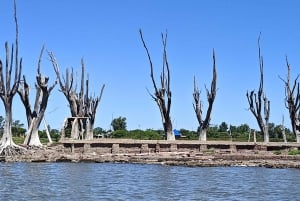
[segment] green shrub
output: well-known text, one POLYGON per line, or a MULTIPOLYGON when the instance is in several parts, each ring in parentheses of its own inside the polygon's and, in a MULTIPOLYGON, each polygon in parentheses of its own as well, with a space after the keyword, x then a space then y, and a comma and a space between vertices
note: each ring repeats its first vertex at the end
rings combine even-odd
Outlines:
POLYGON ((15 144, 23 144, 23 143, 25 139, 24 137, 13 137, 13 140, 15 144))
POLYGON ((145 131, 138 129, 130 131, 122 130, 118 130, 113 132, 112 137, 115 138, 123 138, 132 139, 149 140, 162 140, 163 138, 161 134, 153 130, 148 129, 148 130, 145 131))
POLYGON ((124 130, 117 130, 112 133, 112 138, 129 138, 128 135, 128 131, 124 130))
POLYGON ((161 140, 163 139, 162 135, 155 131, 149 129, 149 130, 144 131, 143 134, 143 138, 141 139, 150 140, 161 140))

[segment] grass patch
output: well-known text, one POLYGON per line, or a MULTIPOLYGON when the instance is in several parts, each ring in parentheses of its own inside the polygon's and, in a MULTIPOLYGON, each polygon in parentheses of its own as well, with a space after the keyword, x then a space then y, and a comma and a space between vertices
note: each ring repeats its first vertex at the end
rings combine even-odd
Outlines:
POLYGON ((300 154, 300 150, 294 149, 292 151, 291 149, 288 153, 288 155, 299 155, 300 154))
POLYGON ((13 140, 15 144, 23 144, 25 138, 23 137, 13 137, 13 140))
MULTIPOLYGON (((19 145, 24 143, 25 138, 23 137, 13 137, 13 139, 14 143, 19 145)), ((40 138, 40 142, 45 145, 46 144, 49 142, 48 138, 40 138)), ((56 139, 52 139, 54 144, 55 143, 57 142, 56 139)))

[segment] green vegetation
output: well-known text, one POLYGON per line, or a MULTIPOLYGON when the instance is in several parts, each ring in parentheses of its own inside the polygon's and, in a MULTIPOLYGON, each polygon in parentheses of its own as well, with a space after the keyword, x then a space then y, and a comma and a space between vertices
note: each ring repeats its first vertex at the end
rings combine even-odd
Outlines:
MULTIPOLYGON (((97 138, 101 137, 110 138, 136 139, 143 140, 164 140, 164 132, 162 129, 158 130, 149 129, 143 130, 139 129, 131 130, 126 130, 127 125, 125 117, 119 117, 114 119, 113 119, 111 124, 113 131, 109 130, 105 130, 99 126, 94 129, 94 137, 97 138)), ((253 134, 253 130, 246 124, 242 124, 238 126, 229 125, 225 122, 223 122, 219 125, 214 125, 210 126, 207 132, 207 140, 212 141, 216 140, 221 141, 234 141, 247 142, 249 139, 249 133, 251 130, 250 141, 252 142, 254 141, 253 134)), ((14 141, 18 144, 23 144, 26 130, 21 122, 17 120, 13 122, 12 128, 14 141)), ((281 125, 276 125, 273 123, 269 123, 270 142, 283 142, 281 129, 281 125)), ((179 129, 181 136, 176 140, 199 140, 198 132, 185 129, 179 129)), ((48 126, 51 138, 53 142, 58 142, 61 134, 60 130, 52 129, 48 126)), ((40 141, 44 144, 48 143, 48 139, 46 134, 46 130, 39 130, 40 141)), ((286 128, 285 132, 287 137, 287 141, 291 142, 295 142, 295 137, 290 130, 286 128)), ((2 135, 4 122, 4 118, 0 115, 0 136, 2 135)), ((262 135, 257 130, 256 135, 256 139, 258 143, 263 141, 262 135)), ((71 130, 66 129, 65 132, 66 137, 70 137, 71 130)), ((292 151, 288 153, 293 155, 298 152, 292 151)), ((273 154, 281 154, 277 152, 273 154)))
POLYGON ((121 130, 126 130, 127 126, 126 119, 125 117, 120 117, 122 116, 119 117, 112 120, 111 125, 114 131, 121 130))
POLYGON ((24 137, 13 137, 14 142, 17 144, 23 144, 24 140, 24 137))
POLYGON ((130 131, 124 130, 117 130, 112 133, 112 137, 115 138, 123 138, 132 139, 149 140, 161 140, 163 139, 163 135, 159 132, 152 130, 149 129, 144 131, 139 129, 134 130, 130 131))
MULTIPOLYGON (((60 138, 60 131, 56 129, 49 129, 48 127, 48 129, 50 132, 50 136, 53 142, 58 142, 60 138)), ((46 130, 42 130, 44 131, 39 131, 39 135, 41 143, 47 143, 49 142, 48 139, 46 132, 46 130)))
MULTIPOLYGON (((19 137, 13 137, 14 142, 17 144, 23 144, 23 143, 25 139, 25 137, 23 136, 19 137)), ((47 144, 49 141, 47 137, 45 138, 40 138, 41 143, 43 144, 47 144)), ((52 141, 55 142, 53 143, 58 142, 59 138, 58 137, 58 141, 56 138, 52 138, 52 141)))
POLYGON ((292 149, 294 150, 290 150, 288 153, 288 155, 299 155, 300 154, 300 150, 296 149, 292 149))

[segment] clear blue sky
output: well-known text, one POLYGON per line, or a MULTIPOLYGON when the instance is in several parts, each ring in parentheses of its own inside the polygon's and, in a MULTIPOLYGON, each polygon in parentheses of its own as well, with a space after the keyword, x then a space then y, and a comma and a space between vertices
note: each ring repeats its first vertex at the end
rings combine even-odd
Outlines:
MULTIPOLYGON (((171 113, 174 128, 196 130, 198 126, 192 104, 193 78, 195 74, 199 88, 202 90, 201 96, 206 112, 207 104, 205 89, 205 83, 209 88, 212 76, 212 50, 215 49, 218 75, 217 86, 218 90, 212 114, 211 124, 219 124, 224 121, 229 124, 236 125, 246 123, 253 128, 258 128, 254 116, 249 112, 246 91, 257 90, 259 85, 259 71, 257 39, 261 31, 261 48, 264 59, 265 91, 271 103, 270 123, 280 124, 284 114, 286 127, 290 124, 287 111, 284 104, 284 84, 277 76, 285 77, 286 73, 285 56, 287 55, 291 64, 293 79, 299 73, 300 59, 300 23, 299 0, 257 0, 246 1, 234 0, 191 0, 187 1, 135 0, 75 0, 31 0, 25 1, 17 0, 17 12, 19 24, 19 39, 20 55, 23 59, 23 72, 32 86, 33 93, 38 58, 42 45, 45 44, 46 49, 54 52, 60 66, 61 72, 65 73, 65 69, 72 67, 76 70, 80 71, 80 61, 83 57, 90 80, 90 92, 98 96, 102 84, 107 85, 97 111, 95 127, 109 129, 112 118, 126 117, 128 129, 162 128, 160 113, 156 104, 149 95, 146 89, 153 91, 148 60, 140 39, 138 31, 141 27, 153 60, 155 75, 158 81, 161 70, 162 54, 161 33, 168 29, 168 41, 167 50, 171 73, 172 106, 171 113)), ((70 115, 67 102, 57 85, 50 97, 45 118, 52 128, 60 128, 65 117, 70 115)), ((4 42, 14 43, 13 0, 0 0, 0 43, 3 47, 0 53, 0 59, 5 60, 4 42)), ((24 108, 16 95, 13 106, 13 119, 19 119, 26 125, 24 108)), ((42 72, 50 77, 50 84, 54 81, 55 75, 47 54, 43 55, 42 72)), ((3 104, 0 104, 0 114, 4 116, 3 104)))

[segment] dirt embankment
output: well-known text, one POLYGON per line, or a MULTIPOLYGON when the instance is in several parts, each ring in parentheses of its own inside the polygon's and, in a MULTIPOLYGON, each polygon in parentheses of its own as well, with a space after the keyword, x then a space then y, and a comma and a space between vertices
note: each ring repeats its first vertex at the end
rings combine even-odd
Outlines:
POLYGON ((159 164, 166 165, 175 165, 195 167, 229 166, 251 166, 275 168, 300 168, 300 155, 291 156, 286 153, 282 153, 277 156, 275 153, 263 151, 251 151, 235 152, 235 153, 215 151, 213 152, 209 151, 205 152, 166 152, 154 153, 132 154, 111 154, 107 153, 103 154, 91 153, 64 153, 55 146, 48 147, 45 147, 41 149, 30 149, 21 155, 1 157, 1 162, 93 162, 102 163, 106 162, 127 163, 159 164))

